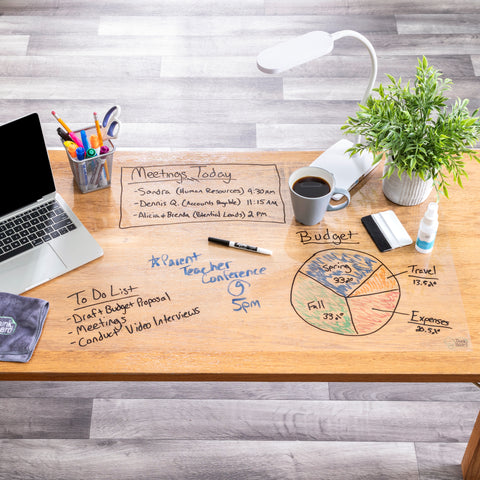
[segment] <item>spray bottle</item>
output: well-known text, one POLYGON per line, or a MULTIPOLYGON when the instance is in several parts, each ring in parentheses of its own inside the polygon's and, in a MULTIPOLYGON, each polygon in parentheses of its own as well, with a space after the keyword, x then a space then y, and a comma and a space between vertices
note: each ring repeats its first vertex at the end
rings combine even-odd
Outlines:
POLYGON ((438 227, 438 202, 430 202, 426 212, 420 223, 416 242, 415 246, 417 251, 421 253, 430 253, 433 248, 438 227))

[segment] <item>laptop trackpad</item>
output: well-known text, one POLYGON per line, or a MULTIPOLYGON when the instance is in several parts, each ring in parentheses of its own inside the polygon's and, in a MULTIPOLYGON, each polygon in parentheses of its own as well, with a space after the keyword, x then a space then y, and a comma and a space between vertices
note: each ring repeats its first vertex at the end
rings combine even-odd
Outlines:
POLYGON ((66 272, 66 267, 53 250, 50 245, 45 244, 38 248, 24 253, 13 259, 4 263, 0 271, 0 291, 17 294, 25 291, 46 281, 56 277, 66 272))

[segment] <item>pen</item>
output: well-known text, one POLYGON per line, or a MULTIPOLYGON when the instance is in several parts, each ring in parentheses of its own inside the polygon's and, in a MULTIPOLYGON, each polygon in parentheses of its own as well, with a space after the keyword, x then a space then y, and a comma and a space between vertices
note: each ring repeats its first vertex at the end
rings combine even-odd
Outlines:
POLYGON ((67 141, 65 141, 64 144, 67 149, 69 153, 72 158, 76 158, 77 157, 76 152, 77 145, 72 141, 70 140, 67 141))
MULTIPOLYGON (((97 158, 96 161, 92 162, 92 167, 93 173, 91 177, 91 184, 100 187, 105 182, 102 182, 103 174, 102 176, 103 165, 104 161, 97 158)), ((86 158, 90 158, 97 157, 98 152, 93 146, 94 144, 98 143, 98 139, 95 135, 91 135, 90 140, 92 147, 87 150, 86 154, 86 158)), ((98 147, 98 151, 101 149, 98 147)))
POLYGON ((83 147, 78 147, 76 150, 77 158, 79 161, 84 160, 86 151, 85 150, 83 147))
POLYGON ((208 237, 208 241, 214 243, 230 247, 268 255, 272 255, 272 251, 258 247, 248 245, 226 240, 216 238, 212 237, 208 237))
POLYGON ((96 127, 99 144, 101 147, 103 144, 103 140, 101 132, 100 126, 96 112, 93 113, 94 117, 95 125, 96 127))
POLYGON ((58 127, 57 130, 58 135, 65 141, 70 141, 71 139, 71 138, 68 134, 68 133, 64 131, 61 127, 58 127))
POLYGON ((87 135, 85 130, 83 130, 80 132, 83 145, 83 146, 86 152, 87 151, 90 147, 88 140, 87 135))
POLYGON ((100 146, 98 138, 99 137, 95 135, 91 135, 89 139, 91 148, 95 149, 97 155, 100 154, 100 146))
MULTIPOLYGON (((105 157, 104 165, 107 182, 111 180, 110 179, 108 168, 107 160, 105 157)), ((105 145, 102 145, 100 148, 100 155, 103 155, 109 152, 109 147, 105 145)))
POLYGON ((79 147, 83 146, 81 142, 75 135, 73 132, 65 123, 61 118, 57 116, 55 111, 50 112, 52 113, 52 114, 55 118, 65 129, 70 137, 79 147))
POLYGON ((86 165, 86 163, 82 161, 85 159, 86 152, 84 148, 80 147, 76 149, 77 159, 80 163, 77 165, 82 169, 84 180, 84 184, 88 186, 88 175, 86 165))

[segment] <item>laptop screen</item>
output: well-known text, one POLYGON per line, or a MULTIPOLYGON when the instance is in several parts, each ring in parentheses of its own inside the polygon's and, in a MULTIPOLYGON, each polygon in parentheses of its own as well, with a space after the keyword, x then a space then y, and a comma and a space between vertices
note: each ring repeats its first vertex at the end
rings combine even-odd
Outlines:
POLYGON ((20 208, 27 206, 46 195, 55 191, 53 176, 38 114, 34 113, 0 126, 0 161, 2 168, 3 188, 0 189, 0 216, 10 213, 20 208))

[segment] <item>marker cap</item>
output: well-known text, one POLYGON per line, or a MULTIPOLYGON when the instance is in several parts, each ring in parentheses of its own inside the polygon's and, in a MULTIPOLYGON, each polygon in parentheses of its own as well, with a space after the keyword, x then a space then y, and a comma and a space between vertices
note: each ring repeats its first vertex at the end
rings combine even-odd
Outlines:
POLYGON ((82 147, 78 147, 76 150, 76 152, 78 160, 83 160, 85 157, 85 149, 82 147))
POLYGON ((90 142, 91 148, 95 149, 100 148, 100 145, 99 140, 97 135, 91 135, 90 138, 90 142))

